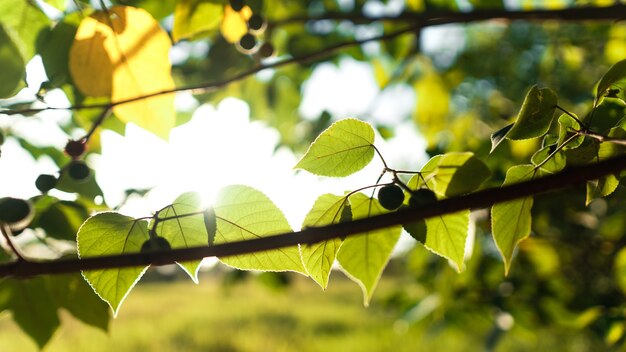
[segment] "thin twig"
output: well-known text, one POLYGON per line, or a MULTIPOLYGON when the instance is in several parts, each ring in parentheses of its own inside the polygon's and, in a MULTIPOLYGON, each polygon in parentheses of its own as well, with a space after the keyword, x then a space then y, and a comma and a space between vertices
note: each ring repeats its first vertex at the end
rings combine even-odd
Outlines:
POLYGON ((467 13, 461 13, 455 12, 434 14, 430 13, 404 13, 394 17, 387 17, 367 18, 359 14, 331 13, 317 17, 295 17, 288 19, 274 21, 272 25, 277 26, 286 24, 327 19, 358 19, 370 21, 393 21, 413 23, 404 29, 361 40, 348 41, 331 46, 315 52, 254 67, 224 80, 206 82, 196 85, 185 86, 156 92, 114 102, 88 105, 78 105, 67 107, 52 107, 17 110, 5 110, 0 112, 4 114, 30 114, 50 110, 75 110, 111 108, 115 106, 163 95, 179 92, 190 92, 194 94, 207 93, 248 77, 263 70, 277 68, 291 64, 315 61, 328 56, 341 49, 359 45, 374 41, 385 41, 430 26, 455 23, 466 23, 496 19, 523 20, 557 20, 561 21, 602 20, 621 20, 626 18, 626 6, 620 5, 606 7, 585 7, 557 10, 511 11, 500 10, 478 11, 467 13))
POLYGON ((18 262, 26 262, 29 261, 25 258, 14 244, 11 238, 11 234, 12 234, 10 227, 5 223, 0 223, 0 231, 5 239, 12 252, 17 256, 18 262))
POLYGON ((586 181, 597 179, 626 169, 626 154, 617 157, 584 166, 572 167, 554 174, 511 185, 487 189, 470 194, 444 199, 421 207, 407 208, 381 215, 320 227, 311 227, 299 231, 280 234, 256 239, 205 246, 149 253, 139 253, 72 259, 59 259, 50 261, 30 262, 19 261, 0 265, 0 276, 26 277, 44 274, 55 274, 79 271, 152 265, 162 265, 201 259, 207 257, 225 257, 306 244, 313 244, 332 239, 356 235, 379 229, 417 221, 469 209, 485 208, 497 203, 535 195, 578 185, 586 181))

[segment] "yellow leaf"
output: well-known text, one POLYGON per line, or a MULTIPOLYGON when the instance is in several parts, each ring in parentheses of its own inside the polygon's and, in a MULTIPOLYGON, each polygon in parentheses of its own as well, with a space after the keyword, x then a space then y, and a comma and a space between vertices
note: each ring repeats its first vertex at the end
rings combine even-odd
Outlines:
POLYGON ((234 11, 228 4, 224 8, 224 14, 220 28, 223 37, 230 43, 236 43, 248 32, 247 21, 252 15, 252 9, 248 6, 244 6, 240 12, 234 11))
MULTIPOLYGON (((106 12, 99 12, 82 20, 75 37, 70 53, 70 72, 77 87, 84 94, 90 96, 109 96, 114 103, 162 91, 170 90, 175 87, 171 74, 171 64, 169 60, 170 40, 167 34, 151 16, 148 12, 142 9, 125 6, 114 6, 106 12)), ((131 122, 167 140, 170 129, 175 126, 174 94, 165 94, 147 99, 142 99, 131 103, 116 105, 113 110, 116 116, 124 122, 131 122)))
POLYGON ((420 130, 428 134, 436 133, 444 129, 447 123, 447 116, 449 112, 450 96, 448 89, 440 76, 435 73, 427 73, 424 77, 417 81, 414 87, 417 94, 417 104, 414 117, 420 130))

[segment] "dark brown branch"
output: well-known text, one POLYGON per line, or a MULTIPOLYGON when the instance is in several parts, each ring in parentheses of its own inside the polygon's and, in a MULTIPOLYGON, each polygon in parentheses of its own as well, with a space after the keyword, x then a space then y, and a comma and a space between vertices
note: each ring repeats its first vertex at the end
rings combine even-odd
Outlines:
POLYGON ((542 21, 547 20, 570 21, 599 20, 619 20, 626 19, 626 5, 615 5, 606 7, 587 6, 557 10, 546 10, 508 11, 503 9, 479 10, 468 12, 436 11, 430 12, 404 12, 394 16, 368 17, 361 13, 331 12, 325 13, 318 16, 295 16, 269 22, 269 26, 280 26, 325 20, 344 20, 353 22, 358 24, 382 21, 413 23, 421 23, 426 26, 456 23, 469 23, 494 19, 513 20, 529 20, 542 21))
POLYGON ((411 23, 406 28, 378 36, 361 40, 348 41, 325 48, 315 52, 263 65, 259 65, 226 79, 160 91, 115 102, 87 105, 77 105, 69 107, 48 107, 44 108, 0 111, 4 114, 30 114, 50 110, 110 109, 116 106, 154 97, 179 92, 190 92, 196 94, 210 92, 246 78, 266 69, 272 69, 296 63, 301 63, 315 61, 329 56, 342 49, 363 44, 374 41, 382 41, 389 40, 407 33, 416 31, 424 27, 455 23, 466 23, 496 19, 521 20, 549 20, 570 21, 593 20, 619 20, 626 19, 626 6, 620 5, 606 7, 585 7, 557 10, 510 11, 500 10, 486 10, 463 13, 458 12, 438 13, 404 13, 394 17, 367 18, 360 14, 332 13, 316 17, 296 17, 272 22, 275 26, 312 20, 335 19, 358 20, 372 22, 385 20, 411 23))
POLYGON ((488 207, 496 203, 526 197, 573 186, 611 174, 617 173, 626 169, 626 154, 618 157, 581 167, 573 167, 552 175, 500 188, 492 188, 465 195, 438 201, 427 206, 403 209, 398 211, 345 223, 340 223, 322 227, 308 228, 301 231, 242 241, 207 246, 173 250, 146 254, 141 253, 74 259, 64 259, 36 262, 23 262, 19 261, 0 265, 0 276, 27 277, 44 274, 56 274, 76 271, 151 265, 161 265, 200 259, 207 257, 223 257, 243 254, 304 244, 312 244, 335 238, 343 237, 432 217, 451 213, 466 209, 475 209, 488 207))

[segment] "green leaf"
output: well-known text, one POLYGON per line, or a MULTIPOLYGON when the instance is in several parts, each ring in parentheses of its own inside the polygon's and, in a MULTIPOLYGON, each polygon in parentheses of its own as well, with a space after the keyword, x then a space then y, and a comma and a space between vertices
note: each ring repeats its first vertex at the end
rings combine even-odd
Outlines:
POLYGON ((491 134, 490 138, 492 146, 490 152, 491 153, 493 152, 506 136, 509 131, 510 131, 514 124, 512 123, 491 134))
MULTIPOLYGON (((217 219, 217 232, 215 240, 215 244, 246 240, 284 233, 293 232, 283 213, 265 194, 251 187, 240 185, 232 185, 221 190, 214 205, 215 212, 217 219)), ((302 263, 298 247, 294 246, 275 250, 261 251, 250 254, 218 258, 224 263, 235 268, 248 270, 283 271, 293 271, 301 273, 307 273, 302 263)))
POLYGON ((466 210, 458 212, 431 218, 425 220, 426 230, 426 234, 424 244, 425 247, 434 253, 449 260, 454 263, 458 272, 462 272, 463 268, 466 241, 467 241, 470 210, 466 210))
POLYGON ((93 170, 87 178, 86 180, 81 181, 77 181, 71 178, 68 173, 68 168, 63 169, 58 181, 55 187, 58 190, 71 193, 77 193, 93 201, 97 197, 103 195, 102 191, 96 181, 95 174, 93 170))
MULTIPOLYGON (((343 241, 339 238, 329 240, 314 244, 305 244, 300 247, 303 263, 310 277, 314 280, 325 290, 327 286, 330 273, 338 251, 343 241)), ((346 198, 342 196, 338 196, 331 194, 324 194, 318 198, 304 220, 302 227, 318 227, 350 220, 351 216, 351 209, 346 198)))
POLYGON ((57 275, 46 277, 47 287, 51 296, 58 306, 64 308, 75 317, 85 323, 107 332, 110 318, 109 310, 107 304, 100 299, 82 276, 77 273, 73 274, 57 275))
POLYGON ((49 25, 50 21, 33 2, 21 0, 2 0, 0 3, 0 22, 6 32, 18 49, 24 62, 28 62, 35 54, 35 43, 40 31, 44 28, 49 25))
MULTIPOLYGON (((149 238, 147 221, 138 220, 113 212, 103 212, 90 217, 80 228, 78 234, 78 253, 80 258, 140 252, 142 244, 149 238)), ((133 287, 139 280, 148 267, 138 267, 83 271, 82 274, 99 296, 108 303, 116 316, 123 301, 133 287)))
MULTIPOLYGON (((198 193, 188 192, 181 195, 170 205, 158 212, 156 230, 156 234, 168 240, 172 248, 187 248, 200 246, 209 244, 209 236, 205 224, 203 214, 198 212, 202 210, 201 203, 201 198, 198 193), (191 216, 180 217, 182 214, 199 213, 191 216), (167 220, 160 219, 171 218, 167 220)), ((197 275, 201 260, 177 263, 187 272, 194 282, 198 282, 197 275)))
POLYGON ((585 139, 582 144, 578 147, 566 150, 565 153, 566 161, 568 166, 585 165, 589 164, 589 163, 598 161, 599 143, 595 140, 585 139))
MULTIPOLYGON (((618 173, 605 176, 597 180, 588 181, 586 185, 586 204, 589 205, 593 199, 605 197, 613 193, 617 189, 620 179, 618 173)), ((598 161, 609 159, 616 156, 624 154, 626 151, 626 146, 608 142, 603 142, 598 146, 597 157, 598 161)), ((626 139, 626 130, 620 127, 614 127, 607 132, 607 137, 618 139, 626 139)))
MULTIPOLYGON (((45 231, 47 236, 52 238, 75 241, 77 232, 84 221, 88 218, 89 214, 88 210, 82 205, 78 203, 70 201, 58 201, 54 200, 54 202, 37 214, 31 226, 36 227, 40 227, 45 231)), ((41 199, 38 202, 45 200, 41 199)))
POLYGON ((174 13, 174 24, 172 34, 175 43, 183 39, 196 39, 205 35, 218 28, 222 17, 224 3, 220 0, 178 0, 174 13))
MULTIPOLYGON (((395 226, 377 230, 371 231, 348 237, 344 242, 336 256, 344 272, 362 288, 364 299, 364 305, 368 305, 371 298, 384 269, 388 262, 392 251, 400 236, 401 226, 395 226)), ((364 218, 388 212, 379 203, 377 199, 368 197, 360 192, 350 197, 351 210, 354 219, 364 218)))
MULTIPOLYGON (((505 267, 505 274, 508 274, 512 260, 514 250, 519 243, 530 235, 531 227, 531 211, 533 203, 533 197, 528 197, 506 202, 496 204, 491 208, 492 228, 492 232, 495 243, 503 258, 505 267)), ((513 184, 532 179, 537 174, 533 165, 517 165, 508 170, 503 185, 513 184)))
POLYGON ((424 186, 422 178, 427 181, 427 186, 437 193, 448 197, 471 192, 477 189, 491 174, 487 166, 470 152, 454 152, 435 156, 430 161, 422 167, 421 172, 422 176, 417 175, 413 176, 408 185, 412 189, 416 189, 424 186))
POLYGON ((25 75, 25 63, 18 49, 6 32, 2 26, 0 26, 0 66, 3 72, 2 77, 0 80, 0 98, 5 98, 13 96, 18 90, 25 75))
POLYGON ((626 102, 626 93, 623 91, 626 87, 626 60, 622 60, 614 64, 603 76, 598 84, 596 94, 595 105, 599 104, 604 96, 612 97, 616 97, 626 102))
POLYGON ((36 342, 40 349, 49 341, 60 324, 57 312, 57 306, 52 299, 47 289, 44 278, 40 277, 26 280, 6 279, 0 282, 0 310, 6 309, 11 310, 14 321, 36 342))
POLYGON ((539 89, 537 86, 533 86, 527 94, 521 108, 520 112, 513 126, 506 136, 507 138, 515 140, 527 139, 539 137, 547 133, 551 124, 557 103, 557 97, 555 92, 548 88, 543 88, 539 89))
MULTIPOLYGON (((559 171, 563 169, 566 165, 566 159, 564 154, 561 150, 549 158, 540 168, 543 171, 550 173, 554 173, 559 171)), ((531 158, 532 165, 538 165, 545 161, 557 148, 556 144, 551 144, 553 145, 548 145, 535 152, 531 158)))
POLYGON ((333 124, 316 138, 307 151, 294 168, 297 169, 303 169, 317 175, 326 176, 342 177, 350 175, 364 168, 373 158, 375 151, 373 144, 374 142, 374 130, 368 123, 353 119, 344 119, 333 124))
MULTIPOLYGON (((563 114, 558 118, 559 126, 559 134, 557 142, 558 145, 561 145, 577 131, 581 129, 580 123, 572 117, 567 114, 563 114)), ((572 149, 580 146, 584 140, 584 136, 580 135, 570 142, 563 149, 572 149)))
POLYGON ((72 44, 82 16, 80 12, 75 12, 65 17, 62 21, 58 23, 51 29, 41 35, 42 39, 37 41, 37 48, 38 52, 41 56, 48 79, 55 86, 60 86, 70 80, 69 65, 69 52, 72 44))

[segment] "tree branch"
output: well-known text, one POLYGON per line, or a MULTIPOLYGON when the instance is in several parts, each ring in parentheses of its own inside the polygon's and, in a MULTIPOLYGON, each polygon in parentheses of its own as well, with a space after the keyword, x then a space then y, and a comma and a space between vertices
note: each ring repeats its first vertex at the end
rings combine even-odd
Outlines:
POLYGON ((451 213, 467 209, 485 208, 497 203, 535 195, 577 185, 584 182, 619 172, 626 169, 626 154, 614 158, 581 167, 572 167, 558 173, 512 185, 482 190, 471 194, 444 199, 422 207, 408 208, 385 214, 357 220, 320 227, 313 227, 298 231, 249 240, 198 247, 149 253, 127 254, 76 259, 61 259, 49 261, 27 262, 19 261, 0 265, 0 276, 27 277, 44 274, 55 274, 87 270, 153 265, 162 265, 200 259, 207 257, 224 257, 305 244, 312 244, 331 239, 350 236, 365 232, 451 213))
POLYGON ((360 40, 347 41, 307 54, 257 66, 226 79, 201 83, 197 85, 184 86, 152 93, 114 102, 86 105, 78 105, 67 107, 53 107, 0 111, 0 113, 11 115, 18 114, 31 114, 49 110, 111 109, 116 106, 154 97, 179 92, 189 92, 197 94, 210 92, 246 78, 266 69, 272 69, 296 63, 301 63, 315 61, 329 56, 342 49, 363 44, 374 41, 385 41, 430 26, 455 23, 466 23, 496 19, 519 20, 549 20, 570 21, 593 20, 621 20, 626 19, 626 5, 616 5, 607 7, 585 7, 557 10, 508 11, 504 10, 485 10, 463 13, 459 12, 431 13, 403 13, 395 17, 381 17, 369 18, 361 14, 345 13, 330 13, 316 17, 296 17, 275 21, 270 24, 276 26, 311 21, 332 19, 339 20, 344 19, 348 20, 373 22, 378 21, 395 21, 411 23, 408 27, 382 35, 360 40))
POLYGON ((570 21, 597 20, 621 20, 626 19, 626 6, 620 4, 606 7, 587 6, 555 10, 546 10, 510 11, 503 9, 479 10, 468 12, 439 11, 421 12, 403 12, 394 16, 368 17, 361 13, 349 12, 329 12, 316 16, 296 16, 278 20, 269 21, 268 26, 280 26, 325 20, 345 20, 360 24, 365 24, 380 21, 415 23, 420 23, 424 26, 429 26, 456 23, 468 23, 495 19, 514 20, 529 20, 542 21, 547 20, 570 21))

